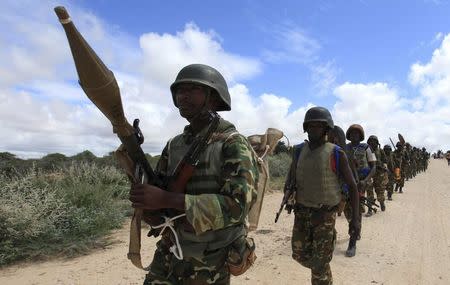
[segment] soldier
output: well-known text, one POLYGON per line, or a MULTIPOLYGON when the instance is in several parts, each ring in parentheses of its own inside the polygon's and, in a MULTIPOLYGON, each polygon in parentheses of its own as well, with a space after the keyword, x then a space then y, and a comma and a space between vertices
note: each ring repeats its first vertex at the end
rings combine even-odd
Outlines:
POLYGON ((400 170, 399 177, 396 178, 396 185, 394 191, 396 192, 403 193, 403 190, 405 178, 405 172, 404 168, 405 162, 405 156, 403 148, 403 144, 397 141, 396 148, 393 154, 394 162, 394 168, 398 169, 400 170))
MULTIPOLYGON (((157 244, 157 248, 144 284, 230 284, 230 274, 240 274, 250 266, 254 259, 254 245, 246 236, 245 221, 250 208, 256 197, 255 185, 258 179, 255 156, 247 139, 236 131, 234 125, 221 118, 212 140, 200 157, 192 177, 188 182, 184 193, 172 193, 148 184, 133 185, 129 196, 133 206, 149 210, 173 209, 186 214, 185 218, 175 220, 176 235, 167 230, 163 232, 161 240, 157 244), (177 235, 183 255, 181 260, 173 254, 177 241, 177 235)), ((226 111, 231 110, 231 101, 226 82, 220 73, 209 65, 193 64, 185 67, 179 72, 175 81, 170 87, 174 105, 178 108, 180 115, 189 122, 182 133, 169 140, 163 151, 156 170, 162 177, 169 177, 185 154, 191 144, 205 133, 209 124, 209 112, 226 111)))
MULTIPOLYGON (((375 135, 371 135, 367 141, 372 151, 376 157, 376 171, 373 177, 373 181, 372 185, 367 188, 367 197, 370 202, 374 203, 375 199, 374 194, 374 189, 379 202, 381 210, 385 212, 385 205, 384 201, 385 199, 384 195, 385 189, 385 184, 383 183, 387 169, 387 163, 385 154, 383 150, 379 148, 379 143, 378 139, 375 135)), ((366 215, 368 217, 372 215, 372 211, 370 209, 366 215)))
POLYGON ((383 149, 386 155, 388 174, 388 182, 386 185, 388 200, 392 200, 392 196, 394 187, 394 160, 391 146, 389 145, 385 145, 383 149))
MULTIPOLYGON (((341 199, 341 188, 340 177, 349 185, 352 206, 357 209, 359 202, 356 184, 351 173, 346 155, 340 147, 326 141, 327 131, 334 127, 331 115, 327 109, 322 107, 313 107, 306 112, 302 130, 308 133, 308 140, 302 144, 295 146, 294 157, 291 167, 290 175, 287 180, 295 179, 296 190, 294 195, 295 199, 294 211, 295 215, 292 237, 292 257, 302 265, 311 269, 311 284, 333 284, 330 264, 336 241, 335 223, 337 206, 341 199)), ((353 214, 351 227, 353 231, 359 232, 359 213, 356 209, 353 214)))
MULTIPOLYGON (((339 126, 335 125, 333 129, 331 129, 328 133, 328 141, 335 144, 339 146, 343 149, 345 149, 346 140, 344 131, 339 126)), ((348 185, 344 184, 342 186, 342 193, 343 193, 341 202, 339 204, 337 214, 340 217, 345 207, 346 202, 349 201, 350 197, 348 191, 349 193, 348 185)))
POLYGON ((405 145, 405 147, 403 153, 404 157, 403 158, 403 168, 405 177, 405 181, 408 181, 411 177, 411 145, 407 142, 405 145))
MULTIPOLYGON (((370 184, 372 178, 376 171, 375 166, 376 158, 368 145, 364 143, 360 143, 364 140, 364 131, 361 125, 357 124, 353 124, 347 129, 346 138, 351 141, 346 146, 345 152, 353 169, 355 169, 355 177, 358 181, 358 188, 360 197, 364 197, 367 188, 370 184)), ((348 248, 346 252, 346 256, 351 257, 355 255, 356 251, 356 240, 350 239, 348 248)), ((344 213, 348 221, 351 222, 353 215, 352 207, 347 204, 344 209, 344 213)), ((364 208, 361 202, 359 208, 359 223, 362 228, 361 220, 362 220, 361 216, 364 208)), ((357 239, 360 239, 359 234, 357 239)), ((367 207, 371 210, 371 207, 367 207)))

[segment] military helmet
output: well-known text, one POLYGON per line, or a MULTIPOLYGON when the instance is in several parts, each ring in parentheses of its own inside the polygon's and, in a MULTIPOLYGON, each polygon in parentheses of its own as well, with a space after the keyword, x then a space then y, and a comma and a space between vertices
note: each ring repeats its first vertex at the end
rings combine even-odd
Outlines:
POLYGON ((360 133, 361 137, 361 141, 363 141, 365 137, 364 132, 364 130, 362 126, 358 124, 353 124, 347 129, 346 133, 346 137, 349 141, 350 139, 350 132, 353 130, 358 130, 360 133))
POLYGON ((201 64, 191 64, 181 69, 177 76, 175 80, 170 87, 174 104, 178 108, 175 96, 177 86, 182 83, 189 83, 200 84, 211 88, 216 91, 220 98, 221 102, 216 111, 227 111, 231 110, 231 99, 226 82, 223 76, 215 69, 207 65, 201 64))
POLYGON ((383 148, 386 152, 386 150, 392 151, 392 149, 390 145, 386 144, 383 148))
POLYGON ((403 147, 403 144, 401 142, 397 142, 396 145, 397 148, 402 147, 403 147))
POLYGON ((343 130, 339 126, 335 125, 334 127, 331 131, 336 138, 339 146, 344 147, 346 142, 345 139, 345 134, 343 130))
POLYGON ((327 128, 332 129, 334 128, 334 123, 330 112, 326 108, 322 107, 312 107, 306 112, 303 124, 303 129, 306 133, 307 124, 311 122, 323 122, 326 124, 327 128))
POLYGON ((376 141, 377 144, 379 144, 379 141, 377 137, 378 136, 373 135, 369 136, 369 137, 367 141, 368 144, 370 140, 371 142, 372 140, 376 141))

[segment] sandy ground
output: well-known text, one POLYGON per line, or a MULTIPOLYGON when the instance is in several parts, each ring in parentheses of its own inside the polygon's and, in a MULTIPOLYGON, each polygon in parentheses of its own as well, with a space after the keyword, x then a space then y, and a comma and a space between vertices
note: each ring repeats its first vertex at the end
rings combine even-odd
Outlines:
MULTIPOLYGON (((369 218, 363 218, 363 227, 362 238, 357 247, 357 255, 352 258, 345 257, 344 252, 348 243, 347 225, 344 217, 337 217, 338 240, 331 265, 335 284, 450 284, 450 168, 444 160, 432 160, 427 173, 419 174, 413 181, 406 182, 404 194, 395 194, 392 201, 387 201, 387 212, 380 212, 369 218)), ((95 251, 88 255, 68 260, 57 260, 35 263, 24 263, 0 269, 0 284, 142 284, 144 272, 133 267, 126 258, 127 248, 128 229, 124 228, 114 233, 112 237, 119 242, 106 249, 95 251)), ((282 197, 279 193, 266 195, 259 230, 252 234, 257 242, 257 252, 258 258, 255 264, 245 275, 231 279, 233 284, 310 284, 310 272, 291 259, 290 236, 293 219, 293 215, 282 214, 278 223, 274 224, 274 217, 282 197)), ((146 238, 144 242, 144 260, 148 262, 154 249, 155 239, 146 238)))

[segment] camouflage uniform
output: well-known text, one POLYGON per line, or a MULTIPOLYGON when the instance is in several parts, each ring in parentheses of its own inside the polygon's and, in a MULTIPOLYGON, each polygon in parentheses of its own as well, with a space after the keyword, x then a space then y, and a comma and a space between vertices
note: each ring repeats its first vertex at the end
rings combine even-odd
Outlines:
MULTIPOLYGON (((235 126, 225 120, 221 119, 215 137, 201 156, 193 175, 186 187, 185 204, 186 219, 177 219, 175 224, 184 255, 183 260, 178 260, 169 250, 173 240, 171 234, 165 234, 157 244, 157 248, 149 272, 146 276, 144 284, 230 284, 230 274, 226 263, 231 248, 241 249, 246 246, 246 230, 244 226, 245 220, 252 204, 256 198, 256 190, 254 186, 258 179, 255 156, 246 138, 236 132, 235 126)), ((168 177, 184 154, 184 150, 188 148, 194 139, 189 125, 182 134, 170 140, 164 149, 156 169, 161 176, 168 177)), ((197 135, 203 135, 206 128, 197 135)))
POLYGON ((394 188, 394 174, 393 176, 394 168, 394 160, 393 153, 390 151, 385 151, 386 156, 386 160, 388 171, 388 181, 386 185, 386 189, 389 201, 390 200, 391 200, 394 188))
POLYGON ((295 211, 295 218, 292 236, 292 249, 293 253, 292 257, 301 264, 306 267, 311 269, 311 278, 312 284, 332 284, 332 276, 330 264, 335 246, 336 238, 335 222, 336 220, 336 209, 318 209, 296 206, 295 211))
MULTIPOLYGON (((304 266, 311 269, 311 282, 313 285, 320 284, 332 284, 332 276, 330 264, 335 246, 336 236, 335 223, 338 204, 342 198, 341 189, 341 184, 333 166, 330 165, 332 150, 336 145, 328 143, 314 150, 310 150, 306 141, 297 163, 296 179, 296 203, 294 207, 295 217, 291 243, 293 252, 291 257, 304 266), (312 165, 316 167, 307 167, 312 165)), ((343 151, 339 149, 340 155, 344 155, 343 151)), ((296 163, 294 159, 292 163, 296 163)))
POLYGON ((373 178, 373 183, 367 189, 367 199, 372 202, 375 202, 374 189, 376 194, 377 199, 380 203, 384 203, 385 198, 384 193, 386 188, 383 182, 385 177, 385 173, 384 164, 386 164, 386 156, 383 150, 378 147, 373 153, 375 154, 377 160, 376 163, 376 172, 373 178))
MULTIPOLYGON (((370 168, 368 158, 366 153, 366 149, 370 147, 364 143, 360 143, 356 146, 354 146, 350 143, 348 143, 345 150, 348 158, 355 161, 357 174, 358 177, 354 177, 359 181, 363 180, 368 176, 370 172, 370 168)), ((350 223, 352 216, 352 209, 350 203, 346 203, 346 205, 344 209, 344 213, 347 220, 350 223)), ((361 196, 364 196, 365 194, 371 186, 370 182, 359 190, 361 196)), ((362 218, 362 214, 365 210, 363 203, 360 203, 359 208, 360 216, 359 218, 361 223, 362 218)))
POLYGON ((400 179, 395 181, 396 185, 395 191, 397 191, 399 187, 401 192, 404 185, 405 178, 404 161, 404 151, 397 148, 393 153, 393 160, 394 168, 400 168, 400 179))

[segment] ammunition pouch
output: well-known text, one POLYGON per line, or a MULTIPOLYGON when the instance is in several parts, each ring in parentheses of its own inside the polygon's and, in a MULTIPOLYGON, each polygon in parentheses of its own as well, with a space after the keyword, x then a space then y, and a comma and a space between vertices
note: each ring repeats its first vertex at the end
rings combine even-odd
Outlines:
POLYGON ((229 250, 228 257, 226 261, 230 274, 234 276, 238 276, 244 273, 252 266, 256 259, 255 248, 255 244, 253 238, 245 237, 241 237, 231 244, 229 250))

